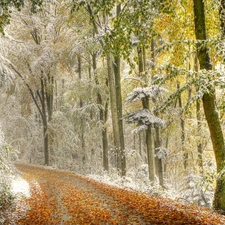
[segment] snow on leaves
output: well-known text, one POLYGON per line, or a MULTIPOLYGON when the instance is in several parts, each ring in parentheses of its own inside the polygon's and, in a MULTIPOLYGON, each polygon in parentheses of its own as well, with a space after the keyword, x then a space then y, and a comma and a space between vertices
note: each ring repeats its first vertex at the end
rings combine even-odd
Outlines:
POLYGON ((159 159, 165 159, 167 157, 168 153, 168 149, 163 147, 160 147, 155 149, 157 153, 154 155, 159 159))
POLYGON ((15 223, 20 225, 31 224, 40 225, 67 224, 88 225, 95 224, 120 225, 124 224, 128 225, 163 224, 173 225, 177 224, 182 225, 220 225, 225 224, 225 217, 208 210, 191 205, 180 204, 174 201, 160 197, 152 196, 149 195, 111 186, 73 174, 73 173, 24 165, 16 165, 20 170, 24 172, 24 176, 28 181, 35 179, 38 181, 42 191, 31 185, 32 197, 24 200, 28 206, 25 213, 18 208, 17 214, 20 219, 15 223))
MULTIPOLYGON (((148 109, 144 108, 143 110, 140 110, 133 112, 130 113, 125 116, 125 120, 129 123, 138 123, 138 127, 132 131, 136 133, 142 130, 147 130, 149 125, 156 124, 154 125, 163 126, 165 123, 165 121, 161 119, 156 116, 148 109)), ((125 101, 125 104, 132 102, 133 102, 148 98, 155 100, 161 95, 161 93, 165 91, 165 89, 161 88, 157 85, 152 85, 152 86, 144 88, 136 88, 130 93, 128 95, 125 101)))
POLYGON ((152 86, 144 88, 139 88, 141 87, 136 88, 130 93, 127 96, 126 101, 125 99, 125 104, 132 102, 138 101, 144 98, 148 97, 156 100, 161 94, 163 92, 165 92, 165 89, 161 88, 160 87, 156 85, 152 85, 152 86))
POLYGON ((152 112, 151 111, 147 109, 143 109, 143 110, 136 111, 128 114, 125 118, 128 123, 134 123, 136 122, 141 123, 141 127, 145 129, 147 125, 157 124, 155 125, 163 126, 165 123, 165 121, 152 114, 152 112), (144 124, 145 126, 143 126, 144 124))

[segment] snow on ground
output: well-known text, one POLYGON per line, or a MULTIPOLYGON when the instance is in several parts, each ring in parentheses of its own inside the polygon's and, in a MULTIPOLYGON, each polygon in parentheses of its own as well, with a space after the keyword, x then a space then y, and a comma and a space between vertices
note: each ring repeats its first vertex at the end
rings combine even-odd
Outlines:
POLYGON ((30 197, 31 195, 30 190, 30 186, 28 182, 22 178, 20 177, 16 177, 12 180, 11 185, 11 189, 13 193, 17 195, 18 194, 26 197, 30 197))

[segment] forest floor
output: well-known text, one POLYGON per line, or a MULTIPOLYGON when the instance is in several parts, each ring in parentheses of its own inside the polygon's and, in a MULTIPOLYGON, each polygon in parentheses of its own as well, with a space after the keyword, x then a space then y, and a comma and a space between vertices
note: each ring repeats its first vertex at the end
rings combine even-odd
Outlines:
POLYGON ((171 200, 159 197, 153 196, 107 185, 69 172, 22 164, 15 165, 21 173, 21 176, 29 183, 30 189, 30 197, 23 198, 18 201, 16 209, 8 215, 9 220, 9 224, 26 225, 111 225, 115 224, 122 225, 153 225, 157 224, 180 225, 184 224, 203 225, 214 225, 225 224, 225 217, 208 210, 191 205, 184 205, 171 200))

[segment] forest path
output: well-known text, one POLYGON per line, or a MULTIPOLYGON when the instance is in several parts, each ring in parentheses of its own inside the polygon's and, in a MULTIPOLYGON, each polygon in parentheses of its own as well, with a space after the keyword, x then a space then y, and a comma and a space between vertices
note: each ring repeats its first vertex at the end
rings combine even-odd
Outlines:
POLYGON ((27 225, 109 225, 113 224, 124 225, 143 225, 168 224, 173 225, 191 224, 214 225, 225 224, 225 218, 210 211, 201 209, 193 206, 182 205, 170 200, 158 197, 154 197, 114 187, 85 178, 69 172, 22 164, 16 164, 16 166, 21 173, 23 178, 29 182, 31 191, 31 197, 23 200, 19 204, 24 207, 18 207, 16 214, 19 219, 16 224, 27 225))

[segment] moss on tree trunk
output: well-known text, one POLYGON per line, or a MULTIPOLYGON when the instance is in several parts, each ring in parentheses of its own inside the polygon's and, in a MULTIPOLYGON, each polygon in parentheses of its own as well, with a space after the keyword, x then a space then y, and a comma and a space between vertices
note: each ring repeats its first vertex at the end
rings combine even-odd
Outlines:
MULTIPOLYGON (((225 151, 224 140, 221 125, 217 111, 215 103, 215 90, 209 90, 209 92, 204 94, 202 99, 203 103, 204 112, 210 132, 213 148, 215 155, 217 167, 217 173, 222 176, 218 176, 216 189, 214 197, 214 208, 217 210, 221 210, 225 211, 225 177, 222 171, 224 167, 225 163, 225 151)), ((204 42, 207 40, 206 33, 205 19, 204 0, 193 0, 194 6, 194 13, 195 31, 196 39, 203 42, 198 42, 197 47, 197 54, 200 66, 200 69, 205 69, 209 71, 213 69, 212 68, 209 53, 207 46, 204 42)))

